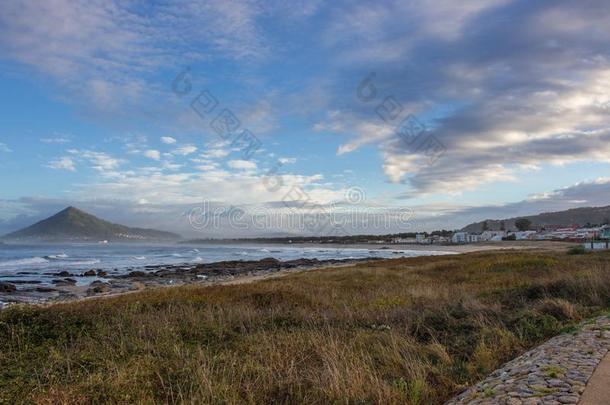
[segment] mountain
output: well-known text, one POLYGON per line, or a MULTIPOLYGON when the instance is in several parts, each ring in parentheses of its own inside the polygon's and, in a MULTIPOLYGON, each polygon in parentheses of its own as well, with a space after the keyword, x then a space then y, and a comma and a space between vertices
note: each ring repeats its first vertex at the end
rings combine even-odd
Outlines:
POLYGON ((150 229, 133 228, 105 221, 74 207, 69 207, 54 215, 30 226, 4 236, 3 239, 16 240, 24 240, 55 241, 61 240, 80 241, 100 241, 104 240, 123 241, 167 241, 181 239, 179 235, 169 232, 150 229))
POLYGON ((536 215, 510 218, 501 220, 488 220, 470 224, 461 230, 468 232, 482 232, 485 221, 489 230, 500 230, 503 222, 505 230, 516 230, 515 221, 522 218, 529 219, 534 227, 539 226, 559 225, 568 226, 570 225, 603 224, 610 222, 610 206, 603 207, 587 207, 570 209, 565 211, 543 213, 536 215))

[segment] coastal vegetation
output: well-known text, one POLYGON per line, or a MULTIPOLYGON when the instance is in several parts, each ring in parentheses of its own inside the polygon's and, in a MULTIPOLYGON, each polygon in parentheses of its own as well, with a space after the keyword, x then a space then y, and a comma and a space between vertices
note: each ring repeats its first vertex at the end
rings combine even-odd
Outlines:
POLYGON ((0 403, 182 403, 402 403, 419 404, 442 403, 510 359, 554 335, 572 330, 580 320, 605 312, 610 306, 610 251, 572 255, 562 252, 504 251, 375 261, 341 267, 308 271, 251 283, 203 287, 198 285, 152 289, 136 293, 45 306, 17 305, 0 311, 0 403))

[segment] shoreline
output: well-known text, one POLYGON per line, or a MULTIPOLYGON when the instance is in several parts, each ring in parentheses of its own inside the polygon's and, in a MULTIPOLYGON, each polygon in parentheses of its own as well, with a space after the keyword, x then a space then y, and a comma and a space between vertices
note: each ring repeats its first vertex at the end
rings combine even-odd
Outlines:
MULTIPOLYGON (((200 264, 190 263, 143 266, 143 270, 137 270, 121 275, 107 275, 105 271, 89 269, 80 274, 58 272, 56 282, 52 287, 33 285, 28 288, 9 292, 0 290, 0 309, 19 304, 34 305, 49 305, 86 299, 115 296, 157 288, 193 285, 205 286, 243 284, 310 270, 343 267, 365 262, 375 262, 393 260, 394 258, 371 257, 354 259, 309 259, 303 258, 283 261, 270 257, 258 260, 231 260, 200 264), (81 282, 88 279, 93 280, 85 285, 81 282)), ((564 250, 573 244, 562 242, 540 242, 536 243, 520 242, 500 242, 493 243, 462 245, 428 245, 382 244, 377 245, 363 244, 301 244, 288 246, 310 248, 333 248, 406 251, 430 252, 430 255, 423 254, 415 257, 427 257, 445 254, 450 255, 489 251, 524 250, 564 250)), ((397 254, 396 258, 405 258, 397 254)))
MULTIPOLYGON (((437 252, 466 253, 482 251, 499 250, 524 249, 562 250, 579 244, 575 242, 541 240, 537 241, 523 240, 525 241, 513 241, 483 242, 468 244, 450 244, 446 245, 428 244, 396 243, 355 243, 351 244, 331 243, 273 243, 275 244, 253 242, 249 243, 240 243, 238 245, 267 247, 272 246, 299 248, 320 248, 384 250, 425 251, 437 252)), ((213 243, 185 243, 186 246, 197 246, 214 245, 213 243)))
POLYGON ((79 275, 65 273, 57 279, 58 283, 51 287, 33 285, 32 287, 9 292, 0 291, 0 309, 15 305, 51 305, 57 303, 72 302, 90 298, 109 297, 150 289, 194 285, 205 286, 246 283, 308 270, 347 266, 359 263, 385 260, 381 258, 337 259, 300 259, 281 261, 270 257, 264 259, 246 261, 242 260, 224 261, 200 264, 187 263, 176 265, 157 265, 145 266, 145 271, 138 270, 122 275, 107 275, 103 272, 88 271, 79 275), (93 279, 89 284, 77 284, 74 279, 93 279))

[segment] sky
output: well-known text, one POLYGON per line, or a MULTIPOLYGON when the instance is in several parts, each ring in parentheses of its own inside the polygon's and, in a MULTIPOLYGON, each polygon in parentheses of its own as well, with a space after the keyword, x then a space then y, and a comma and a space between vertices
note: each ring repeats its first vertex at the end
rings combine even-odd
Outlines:
POLYGON ((5 0, 0 5, 0 234, 17 229, 72 205, 114 222, 172 230, 187 236, 206 237, 352 233, 386 233, 461 228, 470 222, 579 207, 610 205, 610 4, 602 0, 561 1, 483 0, 323 1, 275 0, 195 1, 77 0, 5 0))

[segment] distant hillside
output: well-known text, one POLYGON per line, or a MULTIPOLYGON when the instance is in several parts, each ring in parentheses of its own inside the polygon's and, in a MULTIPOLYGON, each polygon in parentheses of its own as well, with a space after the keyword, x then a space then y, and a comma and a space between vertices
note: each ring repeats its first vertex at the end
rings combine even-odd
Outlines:
POLYGON ((29 240, 52 241, 61 240, 84 241, 99 241, 103 240, 124 241, 164 241, 181 239, 179 235, 173 233, 151 229, 133 228, 105 221, 74 207, 69 207, 52 216, 18 231, 5 235, 2 239, 15 240, 29 240))
POLYGON ((557 225, 561 225, 568 226, 574 224, 580 225, 593 224, 602 224, 607 223, 610 219, 610 206, 603 207, 588 207, 571 209, 564 211, 544 213, 536 215, 512 218, 500 220, 488 220, 470 224, 463 228, 463 231, 470 232, 481 232, 486 221, 489 230, 500 230, 503 222, 505 230, 516 230, 515 221, 521 218, 525 218, 531 221, 532 226, 557 225))

